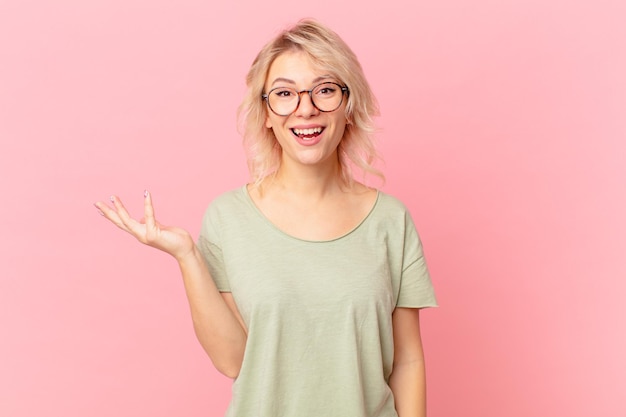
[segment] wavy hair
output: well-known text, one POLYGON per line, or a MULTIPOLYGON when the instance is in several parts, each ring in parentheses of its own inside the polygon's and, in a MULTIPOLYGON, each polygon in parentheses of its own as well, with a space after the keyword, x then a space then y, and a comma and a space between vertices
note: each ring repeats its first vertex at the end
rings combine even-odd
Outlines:
POLYGON ((356 56, 346 43, 333 31, 313 19, 303 19, 293 26, 283 31, 263 47, 254 60, 246 78, 247 92, 238 110, 239 129, 242 134, 252 181, 257 187, 267 177, 276 173, 281 163, 281 148, 272 130, 264 126, 269 109, 262 98, 269 69, 276 58, 282 54, 295 51, 306 53, 315 65, 337 78, 348 87, 349 91, 345 114, 348 121, 343 137, 338 147, 341 175, 346 184, 351 184, 353 180, 353 165, 361 169, 363 174, 372 174, 384 181, 384 175, 372 165, 379 157, 373 143, 374 122, 373 117, 378 115, 378 105, 356 56))

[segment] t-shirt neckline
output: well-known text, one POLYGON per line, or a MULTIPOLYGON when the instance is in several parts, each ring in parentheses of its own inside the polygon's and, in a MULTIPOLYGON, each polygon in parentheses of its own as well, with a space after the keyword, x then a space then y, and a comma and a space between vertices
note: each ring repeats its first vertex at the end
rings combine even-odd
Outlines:
POLYGON ((265 216, 265 214, 260 210, 252 199, 247 189, 248 185, 246 184, 241 187, 241 191, 243 194, 246 201, 251 208, 263 221, 267 225, 273 230, 279 234, 296 241, 315 244, 335 242, 342 240, 357 232, 372 216, 378 206, 381 195, 380 190, 376 189, 376 198, 372 206, 364 218, 353 228, 344 234, 337 237, 325 240, 312 240, 300 238, 287 233, 278 227, 265 216))

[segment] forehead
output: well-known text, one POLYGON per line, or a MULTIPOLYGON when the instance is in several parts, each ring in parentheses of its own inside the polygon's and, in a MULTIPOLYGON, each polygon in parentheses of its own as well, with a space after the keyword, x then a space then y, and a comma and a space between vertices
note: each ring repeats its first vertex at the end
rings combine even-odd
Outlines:
POLYGON ((308 84, 321 78, 335 78, 330 71, 317 63, 306 53, 302 51, 291 51, 280 54, 271 64, 267 75, 265 85, 268 87, 280 82, 288 84, 303 85, 306 87, 308 84))

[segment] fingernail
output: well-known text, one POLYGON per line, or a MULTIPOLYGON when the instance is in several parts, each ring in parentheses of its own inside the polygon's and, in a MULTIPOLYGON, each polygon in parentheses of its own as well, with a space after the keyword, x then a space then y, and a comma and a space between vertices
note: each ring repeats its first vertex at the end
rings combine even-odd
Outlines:
POLYGON ((110 201, 112 202, 116 201, 115 200, 114 196, 110 196, 110 201))
POLYGON ((144 190, 144 197, 148 197, 149 194, 147 190, 144 190))
POLYGON ((100 209, 96 203, 94 203, 94 205, 99 213, 100 215, 104 216, 104 214, 101 209, 100 209))

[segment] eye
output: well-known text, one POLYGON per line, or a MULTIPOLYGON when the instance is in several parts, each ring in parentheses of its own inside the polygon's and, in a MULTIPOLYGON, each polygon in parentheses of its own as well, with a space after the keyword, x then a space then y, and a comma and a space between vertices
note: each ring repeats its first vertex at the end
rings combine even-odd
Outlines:
POLYGON ((278 98, 290 98, 297 94, 293 91, 294 90, 280 88, 272 91, 272 95, 276 96, 278 98))
POLYGON ((337 86, 333 85, 335 84, 323 84, 319 86, 316 88, 314 93, 318 96, 329 96, 335 94, 337 90, 337 86))

